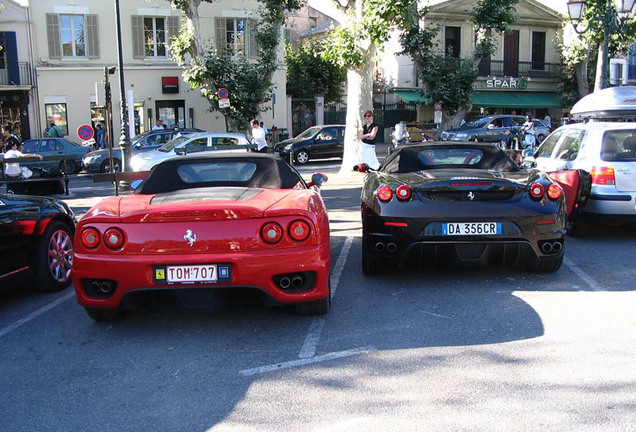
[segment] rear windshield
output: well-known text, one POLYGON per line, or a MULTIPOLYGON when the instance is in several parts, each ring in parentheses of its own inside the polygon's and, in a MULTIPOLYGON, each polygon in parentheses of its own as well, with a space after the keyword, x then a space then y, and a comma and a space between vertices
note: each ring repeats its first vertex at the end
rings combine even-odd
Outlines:
POLYGON ((603 134, 601 153, 601 159, 605 161, 636 161, 636 129, 627 129, 625 130, 618 130, 608 131, 603 134))
POLYGON ((453 169, 466 168, 501 171, 517 171, 518 168, 505 152, 492 145, 470 146, 449 146, 435 145, 422 147, 406 147, 393 157, 383 162, 383 170, 390 173, 402 173, 438 169, 453 169))

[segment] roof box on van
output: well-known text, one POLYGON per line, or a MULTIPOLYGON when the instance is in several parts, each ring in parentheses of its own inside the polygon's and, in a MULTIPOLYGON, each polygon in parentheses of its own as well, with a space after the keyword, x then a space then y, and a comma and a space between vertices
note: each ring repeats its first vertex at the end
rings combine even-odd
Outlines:
POLYGON ((626 86, 622 87, 612 87, 603 89, 590 94, 580 99, 573 107, 570 112, 572 117, 582 119, 605 119, 628 120, 626 119, 636 120, 636 86, 626 86))

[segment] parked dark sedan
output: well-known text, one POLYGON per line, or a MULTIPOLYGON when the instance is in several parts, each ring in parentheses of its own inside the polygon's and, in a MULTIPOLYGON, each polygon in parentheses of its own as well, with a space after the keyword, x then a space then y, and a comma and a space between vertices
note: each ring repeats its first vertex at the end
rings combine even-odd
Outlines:
POLYGON ((289 161, 292 154, 295 162, 301 164, 305 164, 311 159, 315 159, 335 157, 342 157, 344 149, 344 141, 345 125, 320 125, 310 127, 294 138, 282 141, 274 146, 274 153, 279 155, 289 161))
MULTIPOLYGON (((464 141, 493 142, 508 141, 512 135, 517 133, 525 121, 525 117, 518 115, 508 115, 500 114, 480 117, 458 128, 447 130, 441 133, 440 139, 443 141, 464 141)), ((535 126, 535 136, 540 143, 550 132, 549 128, 538 119, 532 119, 535 126)))
POLYGON ((44 291, 57 291, 68 287, 71 282, 71 270, 73 258, 73 238, 75 226, 75 218, 71 210, 63 201, 45 197, 0 194, 0 290, 5 291, 31 279, 37 289, 44 291))
MULTIPOLYGON (((131 153, 133 154, 158 148, 175 137, 175 132, 170 129, 160 130, 154 130, 146 131, 132 138, 131 143, 131 153)), ((110 161, 108 149, 101 149, 87 153, 83 159, 83 164, 86 172, 91 173, 100 173, 110 172, 110 161)), ((113 164, 116 172, 121 171, 121 163, 122 157, 121 148, 117 147, 113 149, 113 164)), ((195 128, 187 128, 179 130, 180 135, 186 135, 197 132, 203 132, 203 130, 195 128)))
POLYGON ((363 165, 357 166, 359 171, 368 172, 361 194, 362 224, 362 270, 367 275, 390 269, 460 264, 495 263, 544 272, 555 272, 561 267, 564 257, 564 241, 567 216, 565 198, 562 187, 545 173, 536 169, 522 170, 499 147, 483 143, 453 143, 435 142, 401 147, 383 161, 376 172, 363 165))
POLYGON ((45 158, 54 156, 66 158, 62 160, 48 160, 28 162, 21 164, 30 168, 45 168, 56 167, 68 174, 73 174, 78 172, 83 168, 82 159, 84 155, 91 149, 64 138, 55 137, 57 138, 42 138, 30 139, 23 142, 23 153, 36 154, 43 156, 45 158))

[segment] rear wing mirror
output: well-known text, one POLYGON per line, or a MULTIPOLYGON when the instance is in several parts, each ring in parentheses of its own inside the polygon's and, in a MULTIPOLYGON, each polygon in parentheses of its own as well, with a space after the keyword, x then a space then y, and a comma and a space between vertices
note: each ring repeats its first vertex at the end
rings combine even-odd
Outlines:
POLYGON ((364 163, 360 164, 354 165, 353 170, 354 171, 358 172, 367 173, 371 171, 375 171, 368 165, 369 164, 364 163))
POLYGON ((317 172, 312 175, 311 180, 308 184, 309 187, 314 186, 321 187, 321 185, 325 183, 328 179, 327 175, 323 174, 324 173, 317 172))

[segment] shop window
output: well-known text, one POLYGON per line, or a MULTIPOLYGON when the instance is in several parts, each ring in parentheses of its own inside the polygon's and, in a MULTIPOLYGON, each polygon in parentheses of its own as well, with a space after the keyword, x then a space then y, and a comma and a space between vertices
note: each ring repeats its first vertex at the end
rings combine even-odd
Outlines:
POLYGON ((532 32, 532 70, 545 70, 545 63, 546 41, 546 32, 536 32, 532 32))
POLYGON ((54 103, 50 104, 45 104, 45 111, 47 128, 51 123, 55 123, 62 131, 64 135, 68 135, 67 112, 67 107, 66 103, 54 103))

